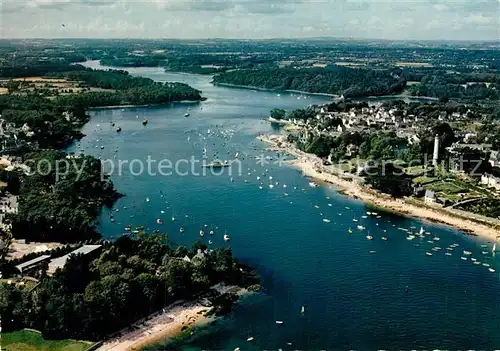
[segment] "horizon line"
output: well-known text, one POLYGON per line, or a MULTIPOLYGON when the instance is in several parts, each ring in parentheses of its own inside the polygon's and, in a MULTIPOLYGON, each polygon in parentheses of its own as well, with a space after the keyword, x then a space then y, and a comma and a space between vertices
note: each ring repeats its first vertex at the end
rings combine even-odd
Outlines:
POLYGON ((127 37, 56 37, 4 37, 0 38, 0 41, 19 40, 117 40, 136 41, 147 40, 166 41, 170 40, 183 41, 218 40, 237 41, 264 41, 287 40, 326 40, 349 41, 368 41, 401 42, 457 42, 480 43, 497 43, 500 45, 500 39, 399 39, 377 38, 354 37, 314 36, 310 37, 279 37, 257 38, 250 38, 210 37, 184 38, 178 38, 144 37, 133 38, 127 37))

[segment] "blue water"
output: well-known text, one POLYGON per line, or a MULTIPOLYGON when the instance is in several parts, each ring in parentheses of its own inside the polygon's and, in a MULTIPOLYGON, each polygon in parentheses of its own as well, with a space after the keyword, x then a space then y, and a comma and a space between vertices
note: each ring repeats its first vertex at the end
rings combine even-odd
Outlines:
MULTIPOLYGON (((127 195, 118 201, 112 211, 105 210, 100 220, 100 229, 107 238, 121 236, 127 224, 166 231, 172 241, 183 244, 212 240, 215 247, 231 246, 236 257, 256 267, 263 277, 264 293, 247 298, 224 321, 186 342, 185 349, 257 350, 380 349, 490 349, 500 348, 500 263, 491 253, 491 243, 464 234, 450 228, 370 209, 361 202, 341 195, 331 186, 324 184, 317 188, 310 188, 309 181, 295 169, 275 162, 278 155, 265 151, 265 146, 254 139, 258 134, 276 132, 264 119, 271 108, 295 108, 328 101, 326 97, 311 96, 298 99, 299 95, 217 87, 210 85, 210 77, 186 74, 165 73, 159 68, 137 68, 129 72, 161 80, 185 82, 203 91, 206 101, 194 105, 176 104, 161 107, 97 110, 91 111, 92 119, 84 128, 85 138, 72 149, 115 161, 136 159, 146 163, 148 156, 157 161, 167 159, 173 162, 193 156, 200 160, 205 146, 210 160, 216 152, 221 159, 231 159, 238 151, 242 172, 241 176, 232 168, 233 174, 194 176, 132 175, 128 167, 123 167, 123 175, 114 174, 112 178, 118 190, 127 195), (407 240, 403 227, 417 232, 421 226, 433 234, 423 239, 407 240), (470 257, 491 265, 498 272, 492 273, 484 265, 474 265, 470 257), (454 243, 459 244, 451 256, 445 256, 446 247, 454 243), (261 155, 273 157, 264 165, 258 164, 256 158, 261 155), (215 235, 200 238, 199 230, 215 230, 215 235), (377 211, 381 217, 361 218, 367 211, 377 211), (110 125, 112 120, 124 130, 118 134, 110 125), (467 261, 461 260, 462 250, 472 251, 467 261), (231 242, 223 242, 224 230, 231 236, 231 242), (150 122, 146 127, 140 123, 146 116, 150 122), (371 242, 366 239, 367 231, 375 238, 371 242), (436 252, 430 249, 436 245, 443 249, 436 252), (367 229, 359 231, 356 225, 363 225, 367 229), (275 320, 281 320, 285 323, 279 327, 275 320), (255 338, 252 343, 245 340, 250 336, 255 338), (388 241, 380 240, 383 235, 388 237, 388 241), (190 117, 184 118, 189 107, 190 117), (304 304, 305 314, 299 313, 304 304), (271 190, 269 176, 273 176, 271 190)), ((202 171, 198 163, 194 171, 202 171)))

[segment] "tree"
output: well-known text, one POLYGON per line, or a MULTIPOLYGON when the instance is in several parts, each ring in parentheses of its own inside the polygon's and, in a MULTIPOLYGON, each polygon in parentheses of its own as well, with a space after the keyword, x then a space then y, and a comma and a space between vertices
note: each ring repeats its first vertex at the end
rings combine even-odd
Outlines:
POLYGON ((285 118, 286 112, 284 109, 279 109, 275 108, 270 111, 270 117, 274 119, 280 120, 285 118))

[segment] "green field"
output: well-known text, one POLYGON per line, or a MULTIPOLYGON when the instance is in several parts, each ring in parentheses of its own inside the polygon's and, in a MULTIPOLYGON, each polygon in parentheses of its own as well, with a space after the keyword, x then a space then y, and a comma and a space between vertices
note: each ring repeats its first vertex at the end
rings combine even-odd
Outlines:
POLYGON ((2 333, 2 346, 8 351, 84 351, 94 344, 92 342, 68 340, 44 340, 40 333, 36 331, 26 330, 19 331, 7 333, 2 333))

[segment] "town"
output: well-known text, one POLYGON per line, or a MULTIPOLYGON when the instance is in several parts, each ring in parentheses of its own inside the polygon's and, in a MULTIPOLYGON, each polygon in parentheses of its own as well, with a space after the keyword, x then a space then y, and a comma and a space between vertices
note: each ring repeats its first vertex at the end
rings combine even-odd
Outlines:
POLYGON ((458 104, 422 103, 397 101, 373 103, 345 101, 341 100, 337 103, 289 111, 273 109, 269 118, 271 123, 282 124, 287 136, 278 137, 281 144, 287 144, 309 154, 313 154, 321 159, 321 170, 368 185, 383 192, 398 196, 408 196, 425 205, 431 205, 461 216, 469 216, 496 226, 500 224, 500 164, 499 160, 500 138, 500 126, 489 111, 477 107, 458 104), (400 170, 398 178, 405 181, 381 182, 378 172, 381 162, 396 167, 400 170))

